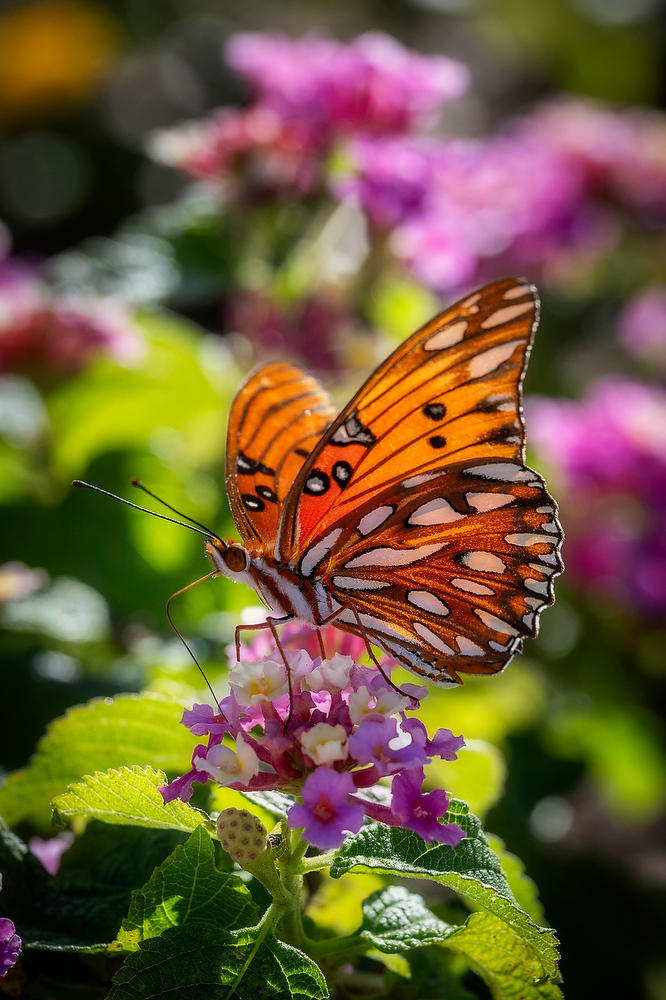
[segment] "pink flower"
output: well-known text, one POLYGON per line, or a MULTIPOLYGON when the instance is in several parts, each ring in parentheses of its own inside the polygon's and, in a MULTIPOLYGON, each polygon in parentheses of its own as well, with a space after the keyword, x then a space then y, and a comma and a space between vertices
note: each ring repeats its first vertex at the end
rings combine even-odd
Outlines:
POLYGON ((56 836, 46 839, 35 836, 29 840, 28 845, 30 852, 38 859, 49 874, 55 875, 59 868, 63 854, 70 848, 75 838, 73 831, 64 831, 56 836))
MULTIPOLYGON (((22 947, 22 940, 16 932, 15 926, 11 920, 4 917, 0 919, 0 979, 5 977, 7 973, 15 964, 22 947)), ((0 873, 0 890, 2 886, 2 876, 0 873)))
MULTIPOLYGON (((191 770, 161 790, 166 802, 178 797, 189 801, 194 781, 210 780, 243 791, 276 789, 301 798, 304 804, 289 812, 291 825, 305 826, 305 838, 317 846, 338 846, 346 830, 358 830, 364 815, 398 826, 401 818, 389 808, 361 794, 384 777, 421 769, 434 756, 452 760, 464 741, 447 730, 439 730, 430 742, 424 725, 405 713, 417 708, 427 690, 411 683, 398 691, 380 671, 359 665, 353 658, 337 653, 326 661, 301 649, 286 649, 290 680, 289 686, 285 664, 273 649, 254 661, 242 660, 231 669, 231 693, 215 708, 199 705, 184 712, 183 721, 197 737, 208 734, 208 743, 194 748, 191 770)), ((317 646, 313 628, 304 645, 317 646)), ((287 628, 282 640, 290 637, 287 628)))
POLYGON ((351 774, 337 772, 325 767, 318 767, 305 781, 302 791, 303 804, 293 804, 288 813, 289 824, 294 828, 305 828, 304 835, 308 842, 320 849, 328 849, 340 846, 346 832, 357 833, 364 821, 364 808, 354 802, 350 795, 356 790, 351 774))
POLYGON ((422 790, 424 775, 422 768, 402 772, 394 777, 392 785, 392 808, 395 815, 404 827, 412 830, 430 842, 444 843, 454 848, 465 836, 464 832, 456 823, 442 824, 438 821, 447 812, 449 804, 445 791, 437 790, 424 794, 422 790))
POLYGON ((656 362, 662 369, 666 367, 666 285, 645 288, 629 302, 619 317, 619 337, 622 344, 630 353, 647 361, 656 362))

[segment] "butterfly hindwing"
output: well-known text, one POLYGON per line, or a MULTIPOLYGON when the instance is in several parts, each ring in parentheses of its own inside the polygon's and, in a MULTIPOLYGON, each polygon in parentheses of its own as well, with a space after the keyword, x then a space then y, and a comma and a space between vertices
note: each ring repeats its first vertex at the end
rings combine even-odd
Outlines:
POLYGON ((504 280, 484 288, 451 307, 414 334, 379 367, 323 435, 304 465, 287 497, 279 527, 276 551, 285 562, 306 548, 311 541, 384 490, 409 478, 440 470, 453 463, 491 458, 522 459, 524 436, 520 391, 538 311, 535 289, 524 281, 504 280))
POLYGON ((315 379, 290 364, 272 363, 251 374, 235 396, 231 410, 227 436, 226 479, 228 496, 235 522, 244 542, 250 546, 263 544, 272 551, 281 510, 286 496, 305 461, 336 412, 326 392, 315 379))
POLYGON ((359 623, 369 638, 405 666, 437 683, 455 682, 458 672, 491 673, 502 669, 519 648, 523 637, 536 635, 539 612, 553 601, 552 579, 562 569, 559 555, 560 531, 555 506, 539 476, 520 463, 499 460, 474 464, 452 464, 446 471, 415 483, 390 488, 359 508, 353 520, 349 518, 328 559, 318 572, 342 609, 337 622, 357 632, 359 623))

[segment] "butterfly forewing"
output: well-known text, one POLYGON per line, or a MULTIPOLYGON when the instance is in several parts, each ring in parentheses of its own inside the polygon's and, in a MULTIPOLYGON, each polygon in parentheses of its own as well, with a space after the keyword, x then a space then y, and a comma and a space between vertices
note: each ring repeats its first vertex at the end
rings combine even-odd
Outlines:
POLYGON ((438 471, 453 463, 489 458, 522 459, 524 435, 519 392, 539 308, 535 291, 529 284, 506 279, 465 298, 415 333, 381 365, 328 429, 303 466, 287 498, 280 524, 276 549, 285 560, 307 547, 313 536, 321 534, 386 488, 397 487, 406 479, 438 471))
POLYGON ((280 515, 285 498, 305 461, 336 413, 326 392, 315 379, 291 365, 284 363, 273 363, 251 374, 234 399, 230 415, 227 439, 226 474, 227 490, 234 519, 244 542, 249 545, 265 545, 272 552, 280 515))

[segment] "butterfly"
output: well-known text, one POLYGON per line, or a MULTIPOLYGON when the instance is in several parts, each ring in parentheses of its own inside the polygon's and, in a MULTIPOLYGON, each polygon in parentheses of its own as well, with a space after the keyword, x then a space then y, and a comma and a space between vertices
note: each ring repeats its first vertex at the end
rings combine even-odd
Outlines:
POLYGON ((490 284, 443 311, 404 342, 376 370, 339 414, 317 380, 286 361, 267 364, 251 373, 232 401, 227 438, 226 481, 230 507, 243 544, 212 537, 205 542, 216 573, 251 585, 271 614, 256 627, 269 627, 294 618, 318 627, 328 623, 359 635, 416 674, 440 686, 460 683, 460 673, 498 673, 521 648, 523 637, 536 635, 540 610, 553 602, 553 578, 563 570, 559 552, 562 536, 556 506, 540 476, 525 465, 522 383, 538 318, 537 290, 525 281, 508 279, 490 284))

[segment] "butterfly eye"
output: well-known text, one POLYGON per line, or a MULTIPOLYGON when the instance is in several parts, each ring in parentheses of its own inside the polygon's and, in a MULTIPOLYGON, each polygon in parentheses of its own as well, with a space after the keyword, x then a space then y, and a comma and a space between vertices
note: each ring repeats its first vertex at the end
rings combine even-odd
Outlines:
POLYGON ((228 569, 233 572, 242 572, 247 568, 248 560, 246 551, 241 545, 231 545, 224 551, 223 558, 228 569))

